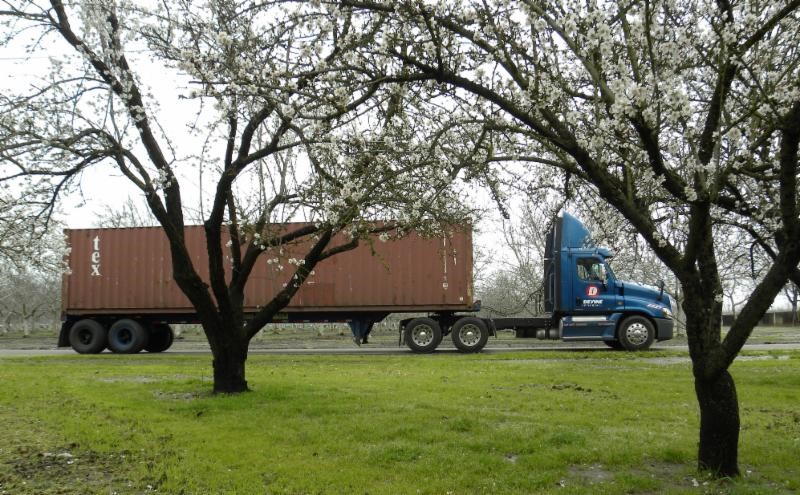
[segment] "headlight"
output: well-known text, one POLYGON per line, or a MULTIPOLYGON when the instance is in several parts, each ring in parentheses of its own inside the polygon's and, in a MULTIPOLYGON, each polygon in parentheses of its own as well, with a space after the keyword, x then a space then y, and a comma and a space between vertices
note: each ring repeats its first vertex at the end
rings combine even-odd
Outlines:
POLYGON ((671 310, 668 308, 662 308, 661 310, 663 318, 669 318, 669 319, 673 318, 673 314, 671 310))

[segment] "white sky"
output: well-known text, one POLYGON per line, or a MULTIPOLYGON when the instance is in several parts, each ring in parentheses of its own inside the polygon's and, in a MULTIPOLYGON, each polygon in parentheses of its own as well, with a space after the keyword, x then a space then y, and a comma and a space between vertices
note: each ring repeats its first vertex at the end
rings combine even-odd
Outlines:
MULTIPOLYGON (((69 228, 84 228, 96 225, 98 215, 107 211, 120 209, 130 196, 144 211, 145 204, 141 192, 112 166, 93 166, 84 172, 78 190, 63 199, 61 205, 62 219, 69 228)), ((151 66, 145 52, 134 52, 128 56, 134 69, 156 95, 164 95, 157 101, 161 111, 156 115, 157 120, 168 132, 179 155, 199 153, 202 141, 181 130, 192 120, 196 107, 196 102, 178 98, 178 94, 187 94, 191 88, 188 78, 159 71, 148 70, 151 66)), ((0 47, 0 91, 25 92, 48 71, 51 56, 57 56, 61 48, 56 44, 46 55, 36 54, 31 56, 26 54, 22 43, 11 43, 0 47)), ((495 259, 502 251, 497 244, 502 238, 500 216, 492 206, 487 191, 475 189, 472 200, 489 207, 490 213, 476 225, 475 242, 493 254, 495 259)), ((177 166, 183 199, 187 208, 199 211, 199 180, 196 169, 190 165, 177 166)), ((206 201, 213 190, 213 184, 207 181, 204 185, 206 201)), ((218 147, 212 147, 211 151, 221 157, 222 150, 218 147)))

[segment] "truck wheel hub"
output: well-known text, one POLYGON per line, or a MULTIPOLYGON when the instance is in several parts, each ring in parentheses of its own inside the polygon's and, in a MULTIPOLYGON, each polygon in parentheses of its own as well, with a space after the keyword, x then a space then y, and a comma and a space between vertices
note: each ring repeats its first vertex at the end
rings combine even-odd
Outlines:
POLYGON ((462 343, 466 345, 471 346, 477 345, 479 338, 479 332, 473 325, 463 326, 459 332, 459 336, 462 343))
POLYGON ((416 327, 412 332, 412 338, 415 343, 423 346, 427 345, 431 342, 433 333, 431 328, 425 327, 416 327))
POLYGON ((643 344, 647 339, 647 330, 643 324, 639 323, 634 323, 627 328, 626 334, 628 339, 632 344, 637 345, 643 344))

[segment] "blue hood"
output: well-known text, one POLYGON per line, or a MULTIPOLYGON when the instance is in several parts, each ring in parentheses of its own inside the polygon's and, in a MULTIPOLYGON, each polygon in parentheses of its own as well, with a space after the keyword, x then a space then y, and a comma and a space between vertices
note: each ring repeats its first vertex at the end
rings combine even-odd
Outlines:
POLYGON ((669 298, 667 294, 662 292, 659 288, 634 282, 624 281, 617 281, 618 284, 622 284, 624 288, 625 307, 628 309, 641 309, 655 316, 661 316, 661 308, 671 310, 671 306, 669 298))

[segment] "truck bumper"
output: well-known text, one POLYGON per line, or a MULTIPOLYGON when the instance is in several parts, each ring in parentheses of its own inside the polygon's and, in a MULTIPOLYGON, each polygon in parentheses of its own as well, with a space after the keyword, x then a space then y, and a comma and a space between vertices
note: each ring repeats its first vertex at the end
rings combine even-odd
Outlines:
POLYGON ((656 326, 656 340, 660 341, 664 340, 668 340, 673 338, 674 323, 674 319, 659 318, 655 318, 656 326))

